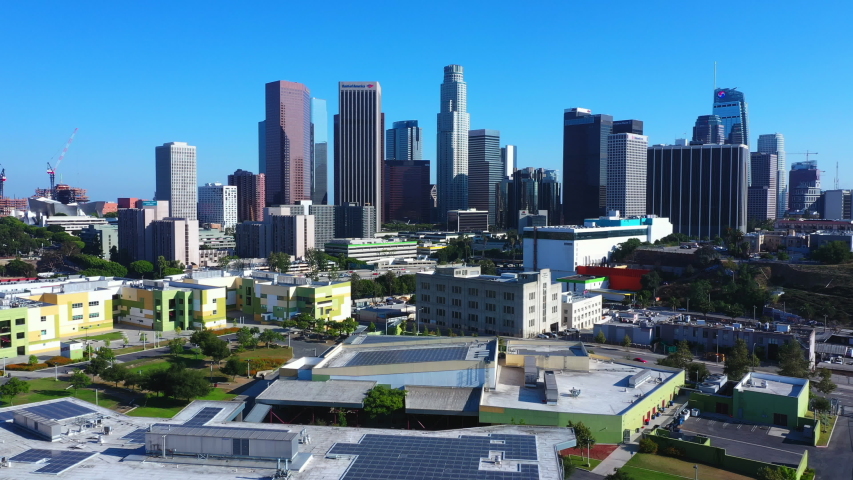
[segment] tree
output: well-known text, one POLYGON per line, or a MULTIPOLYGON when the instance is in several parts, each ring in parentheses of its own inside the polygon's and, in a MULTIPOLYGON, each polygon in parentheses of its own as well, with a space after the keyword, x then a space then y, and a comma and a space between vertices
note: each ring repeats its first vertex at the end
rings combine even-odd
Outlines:
POLYGON ((405 397, 407 392, 405 390, 393 389, 384 385, 378 385, 371 389, 368 393, 364 400, 364 411, 369 414, 371 418, 375 418, 380 415, 388 415, 403 409, 405 397))
POLYGON ((796 340, 788 340, 779 349, 778 353, 779 363, 779 375, 800 378, 808 378, 810 371, 808 358, 806 358, 800 345, 796 340))
POLYGON ((351 318, 348 318, 340 322, 342 332, 348 335, 352 333, 357 329, 359 325, 357 321, 351 318))
POLYGON ((270 271, 281 273, 287 273, 291 267, 292 261, 290 255, 284 252, 271 252, 268 258, 268 263, 270 271))
POLYGON ((756 366, 755 358, 750 354, 746 342, 742 339, 738 338, 731 350, 730 354, 726 356, 724 367, 724 371, 732 381, 740 381, 752 366, 756 366))
POLYGON ((10 261, 5 265, 5 272, 7 276, 16 277, 35 277, 37 272, 35 266, 29 263, 23 261, 18 258, 10 261))
POLYGON ((759 480, 796 480, 796 470, 782 466, 772 467, 768 465, 757 470, 756 477, 759 480))
POLYGON ((705 378, 711 374, 707 367, 704 363, 692 362, 687 365, 686 371, 687 379, 692 380, 697 382, 701 382, 705 378))
POLYGON ((616 263, 624 262, 635 252, 637 248, 648 242, 642 242, 638 239, 633 238, 618 245, 611 256, 611 260, 616 263))
POLYGON ((655 269, 649 273, 641 277, 641 282, 643 289, 648 290, 653 292, 662 284, 662 280, 659 274, 655 269))
POLYGON ((671 353, 665 358, 658 361, 659 365, 667 366, 676 368, 685 369, 693 362, 694 357, 688 342, 684 340, 678 342, 676 351, 671 353))
POLYGON ((506 234, 506 239, 510 246, 512 257, 513 262, 515 261, 516 253, 516 249, 515 247, 521 240, 516 230, 508 230, 506 234))
POLYGON ((231 352, 228 343, 225 341, 217 338, 216 340, 208 342, 202 346, 202 350, 205 355, 210 357, 218 364, 224 359, 230 356, 231 352))
POLYGON ((724 313, 734 321, 736 318, 741 316, 745 313, 743 307, 739 304, 735 304, 728 305, 723 309, 724 313))
POLYGON ((92 382, 94 382, 95 376, 101 375, 106 369, 109 365, 109 361, 107 359, 100 357, 94 357, 96 358, 91 358, 89 362, 84 371, 88 374, 92 376, 92 382))
POLYGON ((568 428, 573 428, 577 442, 577 446, 581 448, 586 447, 587 449, 587 462, 589 462, 589 450, 596 444, 596 440, 593 435, 590 429, 581 422, 574 423, 570 420, 567 425, 568 428))
POLYGON ((622 346, 624 347, 628 347, 632 344, 631 337, 627 334, 626 333, 622 341, 622 346))
POLYGON ((284 338, 282 334, 271 329, 267 329, 260 333, 258 339, 263 342, 269 349, 273 342, 280 341, 284 338))
POLYGON ((816 389, 817 391, 826 395, 830 394, 836 390, 837 386, 831 379, 831 373, 827 368, 822 368, 818 370, 817 375, 820 380, 816 382, 811 383, 812 387, 816 389))
POLYGON ((375 324, 376 323, 371 322, 368 327, 368 332, 375 332, 377 328, 375 324))
POLYGON ((34 365, 38 364, 38 357, 35 355, 30 355, 28 359, 28 364, 30 365, 34 365))
POLYGON ((594 339, 596 343, 602 344, 606 343, 606 337, 603 331, 601 330, 595 335, 594 339))
POLYGON ((120 364, 113 364, 113 365, 105 369, 101 376, 102 379, 109 382, 114 382, 118 388, 118 383, 126 379, 128 375, 128 370, 124 365, 120 364))
POLYGON ((849 245, 844 242, 838 241, 832 241, 824 244, 819 247, 811 254, 811 258, 826 264, 838 264, 848 262, 853 259, 853 252, 850 251, 849 245))
POLYGON ((144 260, 138 260, 130 263, 129 267, 129 271, 133 273, 134 275, 144 279, 146 274, 152 273, 154 270, 154 266, 151 262, 144 260))
POLYGON ((184 351, 184 347, 185 339, 181 338, 176 338, 169 340, 168 344, 170 352, 173 356, 176 356, 184 351))
POLYGON ((10 404, 13 404, 14 397, 20 394, 27 393, 30 387, 29 383, 16 377, 12 377, 4 384, 0 388, 0 397, 9 397, 10 404))
POLYGON ((80 370, 75 370, 70 379, 71 386, 74 390, 74 393, 76 397, 77 389, 83 388, 90 384, 89 378, 87 377, 85 372, 80 370))
POLYGON ((141 385, 143 381, 143 377, 140 373, 130 370, 128 370, 126 374, 124 380, 124 386, 135 390, 135 386, 136 387, 141 385))
POLYGON ((242 363, 239 359, 235 357, 230 357, 226 362, 224 366, 220 368, 220 372, 226 375, 231 376, 233 381, 240 372, 240 370, 242 363))
POLYGON ((158 256, 157 261, 157 278, 161 278, 165 275, 165 271, 168 267, 168 263, 164 256, 158 256))
POLYGON ((815 396, 812 400, 812 407, 815 412, 826 412, 830 410, 831 406, 831 402, 826 397, 815 396))
POLYGON ((208 395, 212 389, 210 384, 203 371, 187 369, 175 363, 168 371, 168 377, 171 382, 172 388, 169 393, 175 398, 189 401, 193 398, 198 397, 202 397, 208 395))
POLYGON ((778 260, 782 261, 786 261, 790 259, 790 255, 785 251, 783 250, 779 250, 776 254, 778 260))
POLYGON ((251 331, 249 327, 242 327, 237 333, 237 340, 240 345, 245 349, 257 347, 258 340, 251 331))
POLYGON ((319 273, 325 269, 325 253, 319 249, 313 248, 308 248, 305 252, 305 258, 308 268, 308 275, 312 280, 317 281, 319 280, 319 273))

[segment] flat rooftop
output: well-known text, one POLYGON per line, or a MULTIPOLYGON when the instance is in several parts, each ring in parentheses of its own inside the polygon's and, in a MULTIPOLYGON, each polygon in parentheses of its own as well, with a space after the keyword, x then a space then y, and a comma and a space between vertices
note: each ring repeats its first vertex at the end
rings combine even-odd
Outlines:
POLYGON ((571 343, 567 342, 557 342, 546 340, 538 341, 532 340, 516 341, 508 338, 506 353, 511 354, 545 356, 571 356, 586 357, 588 354, 582 343, 578 342, 571 343))
POLYGON ((333 356, 324 364, 319 364, 318 368, 353 367, 411 363, 420 363, 450 361, 478 361, 492 356, 494 342, 473 340, 465 343, 441 343, 405 345, 403 341, 396 345, 389 345, 349 348, 343 348, 338 354, 333 356))
POLYGON ((614 363, 591 359, 589 372, 574 372, 555 370, 555 376, 559 393, 557 405, 550 405, 543 403, 545 391, 541 388, 526 388, 523 367, 501 367, 496 389, 482 392, 481 406, 532 410, 613 415, 619 415, 630 409, 634 402, 638 399, 637 395, 645 395, 676 375, 676 371, 660 370, 645 363, 642 367, 627 363, 614 363), (644 370, 651 370, 652 379, 635 388, 628 387, 628 378, 644 370), (572 390, 580 391, 579 395, 572 397, 572 390))
POLYGON ((734 387, 736 389, 763 393, 782 396, 798 397, 801 393, 806 384, 806 380, 797 378, 754 372, 751 372, 734 387))
POLYGON ((278 378, 264 391, 256 397, 256 402, 262 404, 278 405, 317 406, 362 408, 364 399, 368 392, 376 385, 376 381, 340 380, 314 381, 278 378))

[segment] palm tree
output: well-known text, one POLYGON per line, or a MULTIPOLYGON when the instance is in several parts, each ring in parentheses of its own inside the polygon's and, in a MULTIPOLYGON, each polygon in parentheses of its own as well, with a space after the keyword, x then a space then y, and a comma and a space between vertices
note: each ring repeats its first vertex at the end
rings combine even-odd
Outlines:
POLYGON ((506 235, 507 241, 510 245, 512 253, 512 258, 515 262, 516 253, 515 249, 515 245, 519 242, 519 236, 517 230, 508 230, 506 235))

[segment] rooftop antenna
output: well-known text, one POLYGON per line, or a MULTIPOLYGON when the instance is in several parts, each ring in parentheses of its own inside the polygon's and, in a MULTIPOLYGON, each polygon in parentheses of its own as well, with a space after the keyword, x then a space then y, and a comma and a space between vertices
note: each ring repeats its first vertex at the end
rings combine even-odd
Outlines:
POLYGON ((714 65, 714 90, 718 89, 717 88, 717 63, 715 60, 714 65))
MULTIPOLYGON (((839 188, 839 163, 837 160, 836 165, 836 169, 835 176, 834 187, 837 191, 839 188)), ((5 180, 5 178, 2 179, 5 180)))

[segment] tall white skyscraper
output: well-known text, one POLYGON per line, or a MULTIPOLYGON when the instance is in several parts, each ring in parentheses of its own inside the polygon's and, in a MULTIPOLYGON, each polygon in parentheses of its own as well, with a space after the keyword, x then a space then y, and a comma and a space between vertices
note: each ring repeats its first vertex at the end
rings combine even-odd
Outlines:
POLYGON ((607 153, 607 196, 606 211, 618 210, 622 216, 646 215, 646 209, 648 136, 626 133, 617 133, 608 136, 607 153))
POLYGON ((758 153, 764 153, 775 154, 777 157, 778 167, 776 183, 777 187, 777 203, 776 208, 777 214, 776 218, 783 218, 788 209, 788 192, 787 171, 785 153, 784 136, 781 133, 763 134, 758 137, 758 153))
POLYGON ((507 145, 501 148, 501 160, 503 165, 504 171, 502 175, 506 177, 511 177, 514 171, 518 168, 517 157, 517 146, 511 145, 507 145))
POLYGON ((470 124, 470 118, 467 112, 467 85, 463 79, 463 67, 459 65, 449 65, 444 67, 444 80, 440 88, 441 96, 440 111, 437 116, 437 170, 438 216, 439 221, 446 222, 448 210, 464 210, 468 208, 468 135, 470 124))
POLYGON ((223 228, 232 228, 237 224, 238 218, 237 212, 238 208, 237 203, 237 186, 225 185, 218 183, 208 183, 198 188, 198 219, 200 224, 212 223, 222 225, 223 228))
POLYGON ((185 142, 171 142, 155 148, 156 185, 155 200, 169 201, 169 217, 197 220, 197 164, 196 147, 189 145, 185 142))

